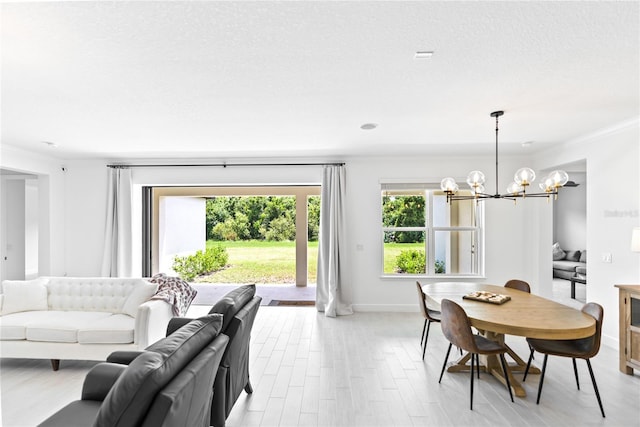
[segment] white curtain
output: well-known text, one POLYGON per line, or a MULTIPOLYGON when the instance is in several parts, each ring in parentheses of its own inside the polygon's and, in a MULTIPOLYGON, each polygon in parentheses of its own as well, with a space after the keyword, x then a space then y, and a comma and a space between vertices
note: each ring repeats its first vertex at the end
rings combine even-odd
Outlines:
POLYGON ((130 277, 132 273, 132 255, 131 250, 132 236, 131 207, 132 203, 131 194, 131 172, 130 168, 114 167, 109 167, 108 202, 107 208, 103 261, 102 266, 102 276, 109 277, 130 277))
POLYGON ((346 284, 345 265, 346 243, 345 245, 346 219, 345 205, 346 199, 345 166, 324 166, 321 197, 320 220, 317 275, 317 284, 316 307, 318 311, 323 312, 329 317, 334 317, 353 313, 350 301, 349 289, 346 284))

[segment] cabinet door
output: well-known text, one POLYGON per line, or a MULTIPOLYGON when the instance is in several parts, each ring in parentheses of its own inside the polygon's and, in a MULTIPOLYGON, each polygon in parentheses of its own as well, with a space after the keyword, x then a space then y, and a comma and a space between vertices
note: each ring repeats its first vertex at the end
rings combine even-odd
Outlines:
POLYGON ((640 365, 640 328, 632 326, 629 326, 627 331, 628 337, 628 343, 627 350, 628 352, 627 357, 630 362, 640 365))

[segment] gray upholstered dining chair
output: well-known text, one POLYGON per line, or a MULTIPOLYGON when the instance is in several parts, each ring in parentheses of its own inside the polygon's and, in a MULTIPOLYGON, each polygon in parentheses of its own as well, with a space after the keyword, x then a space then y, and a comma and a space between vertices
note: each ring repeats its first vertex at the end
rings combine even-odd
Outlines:
POLYGON ((580 389, 578 374, 576 363, 576 358, 580 358, 586 361, 594 389, 603 419, 605 416, 603 406, 590 361, 599 351, 601 341, 601 337, 603 316, 603 307, 596 303, 588 303, 582 308, 582 312, 594 318, 596 325, 596 331, 594 335, 586 338, 571 340, 551 340, 527 338, 531 351, 523 379, 525 381, 529 370, 534 351, 537 351, 544 354, 543 366, 540 378, 536 403, 539 404, 544 380, 548 356, 552 355, 572 358, 574 373, 578 390, 580 389))
POLYGON ((424 323, 421 337, 422 355, 422 359, 424 360, 429 332, 431 322, 435 322, 440 323, 440 318, 441 314, 440 311, 429 309, 426 303, 426 297, 419 282, 416 282, 418 292, 419 300, 419 304, 422 314, 424 318, 424 323))
POLYGON ((510 279, 512 280, 508 280, 503 287, 515 289, 525 292, 529 293, 531 292, 530 287, 530 285, 525 281, 524 281, 517 279, 510 279))
POLYGON ((507 388, 512 402, 514 401, 504 356, 507 351, 507 347, 498 342, 490 340, 480 335, 474 335, 471 329, 470 321, 464 309, 456 303, 445 298, 441 302, 441 325, 443 333, 450 342, 440 376, 439 383, 441 382, 445 370, 452 345, 455 345, 471 354, 470 404, 470 409, 473 409, 474 362, 479 376, 479 354, 488 355, 499 355, 500 360, 503 370, 507 388))

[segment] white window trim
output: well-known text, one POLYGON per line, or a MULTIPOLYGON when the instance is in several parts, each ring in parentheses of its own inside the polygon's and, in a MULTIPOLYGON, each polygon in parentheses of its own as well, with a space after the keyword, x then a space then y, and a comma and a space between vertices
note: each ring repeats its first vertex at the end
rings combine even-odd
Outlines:
MULTIPOLYGON (((445 227, 432 227, 433 190, 440 190, 440 185, 435 183, 415 180, 380 180, 380 195, 386 190, 421 189, 428 191, 427 196, 428 200, 425 204, 425 209, 429 206, 430 212, 427 213, 424 227, 412 227, 402 228, 403 231, 418 231, 425 232, 429 248, 425 248, 428 255, 426 273, 422 274, 392 274, 384 273, 384 238, 380 242, 380 279, 405 279, 409 280, 422 279, 480 279, 485 278, 485 236, 484 205, 480 204, 476 213, 477 227, 467 226, 445 227), (477 231, 477 243, 475 259, 477 274, 436 274, 430 271, 435 268, 435 231, 477 231)), ((387 231, 397 231, 397 227, 382 227, 382 217, 383 211, 381 202, 380 207, 380 222, 382 236, 387 231)))

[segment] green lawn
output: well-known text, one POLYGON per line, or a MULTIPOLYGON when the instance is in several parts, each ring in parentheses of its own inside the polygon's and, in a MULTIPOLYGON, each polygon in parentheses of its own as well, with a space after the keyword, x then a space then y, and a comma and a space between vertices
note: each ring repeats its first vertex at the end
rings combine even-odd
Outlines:
MULTIPOLYGON (((291 241, 280 242, 251 240, 253 241, 228 241, 220 242, 208 241, 206 245, 221 245, 225 247, 229 256, 228 266, 224 269, 207 276, 195 278, 195 282, 221 283, 242 283, 295 284, 295 242, 291 241)), ((316 283, 317 257, 318 242, 308 242, 308 283, 316 283)))
MULTIPOLYGON (((290 241, 282 242, 250 240, 252 241, 230 241, 220 242, 208 241, 207 245, 221 245, 225 247, 229 256, 228 265, 225 269, 206 276, 198 277, 193 281, 203 283, 250 283, 273 284, 295 284, 295 242, 290 241)), ((397 243, 386 243, 384 247, 384 272, 388 274, 396 273, 396 258, 402 250, 415 249, 424 250, 424 243, 401 244, 397 243)), ((308 283, 316 283, 317 257, 318 242, 308 242, 308 283)))

